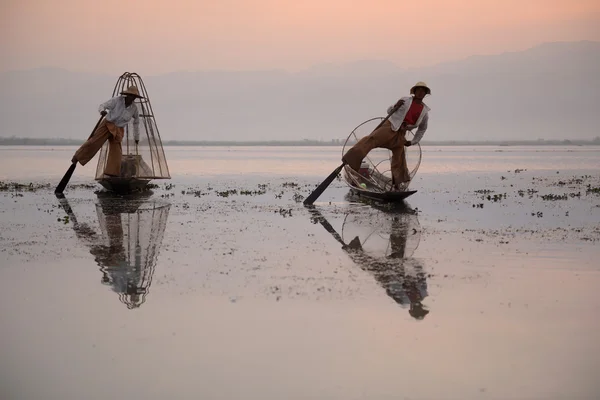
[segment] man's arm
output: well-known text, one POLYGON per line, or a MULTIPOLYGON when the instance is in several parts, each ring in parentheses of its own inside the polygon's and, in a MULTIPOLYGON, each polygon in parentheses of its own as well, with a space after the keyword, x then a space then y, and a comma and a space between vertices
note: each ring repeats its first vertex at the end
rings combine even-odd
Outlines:
POLYGON ((388 107, 387 112, 388 115, 394 111, 394 112, 397 111, 405 104, 404 100, 402 98, 395 103, 395 104, 388 107), (395 111, 394 110, 395 108, 395 111))
POLYGON ((413 140, 411 141, 407 141, 406 145, 408 146, 416 144, 420 142, 426 131, 428 126, 428 114, 426 114, 423 118, 421 123, 418 127, 417 132, 416 132, 413 140))
POLYGON ((115 107, 117 99, 116 97, 114 98, 112 98, 105 102, 100 105, 98 111, 103 115, 107 114, 106 113, 105 110, 111 110, 115 107))

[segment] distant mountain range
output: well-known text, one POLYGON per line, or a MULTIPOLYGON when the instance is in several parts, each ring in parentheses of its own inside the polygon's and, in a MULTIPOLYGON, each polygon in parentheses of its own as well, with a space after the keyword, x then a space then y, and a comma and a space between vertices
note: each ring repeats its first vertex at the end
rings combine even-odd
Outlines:
MULTIPOLYGON (((142 76, 150 97, 161 136, 166 141, 288 141, 344 139, 354 127, 366 119, 384 115, 386 108, 402 96, 408 95, 409 88, 418 80, 425 80, 433 90, 425 102, 432 108, 429 129, 423 140, 435 142, 451 141, 570 140, 592 140, 600 134, 600 42, 582 41, 544 44, 524 51, 485 56, 477 56, 418 69, 405 69, 386 61, 361 61, 343 64, 322 64, 294 74, 281 70, 259 71, 213 71, 179 72, 155 76, 142 76)), ((31 70, 0 73, 0 137, 86 139, 98 118, 97 106, 110 97, 118 76, 83 73, 54 68, 42 68, 31 70)))

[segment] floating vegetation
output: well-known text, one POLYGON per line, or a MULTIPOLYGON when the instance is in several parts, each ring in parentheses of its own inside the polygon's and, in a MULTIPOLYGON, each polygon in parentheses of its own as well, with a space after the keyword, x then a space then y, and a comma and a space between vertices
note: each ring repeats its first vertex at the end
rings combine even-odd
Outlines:
MULTIPOLYGON (((479 190, 475 190, 475 193, 484 195, 480 197, 481 200, 485 200, 492 201, 496 202, 507 198, 507 194, 506 193, 500 194, 491 194, 495 192, 494 190, 485 189, 481 189, 479 190)), ((482 208, 484 207, 479 207, 482 208)))
POLYGON ((38 190, 47 189, 51 188, 51 184, 35 184, 31 182, 28 184, 23 184, 15 182, 6 182, 0 181, 0 191, 10 192, 13 191, 25 191, 34 192, 38 190))
POLYGON ((598 187, 592 187, 589 183, 586 189, 586 194, 591 194, 589 193, 596 194, 600 194, 600 186, 598 187))
POLYGON ((95 183, 83 183, 81 184, 76 184, 70 185, 70 188, 73 189, 80 189, 78 188, 85 189, 94 189, 97 187, 95 183))
POLYGON ((538 191, 534 189, 527 189, 527 191, 521 190, 518 191, 519 196, 524 197, 525 193, 527 193, 530 197, 534 195, 536 193, 538 193, 538 191))
POLYGON ((303 201, 305 197, 299 193, 294 193, 293 198, 293 200, 297 203, 299 203, 303 201))
POLYGON ((230 195, 234 195, 238 193, 237 190, 238 189, 229 189, 231 190, 221 191, 216 191, 217 196, 224 197, 229 197, 230 195))
POLYGON ((566 181, 562 181, 562 180, 556 183, 555 186, 561 186, 577 184, 581 184, 583 183, 583 179, 571 179, 573 180, 566 181))
POLYGON ((285 218, 286 217, 291 217, 292 215, 292 209, 287 209, 280 208, 280 209, 273 212, 278 213, 281 215, 285 218))
MULTIPOLYGON (((489 201, 497 202, 503 199, 506 199, 507 196, 505 192, 504 194, 494 194, 493 196, 489 195, 487 195, 486 199, 489 201)), ((483 200, 483 197, 482 198, 483 200)))
POLYGON ((259 185, 258 184, 259 188, 258 190, 240 190, 240 195, 253 195, 251 196, 258 195, 262 195, 266 193, 266 185, 259 185))
POLYGON ((200 190, 190 190, 186 191, 182 191, 182 194, 187 195, 194 195, 194 197, 200 197, 204 195, 206 195, 209 193, 205 193, 200 190))
POLYGON ((550 201, 563 200, 568 200, 568 196, 567 194, 559 195, 549 194, 547 195, 541 195, 542 200, 550 201))

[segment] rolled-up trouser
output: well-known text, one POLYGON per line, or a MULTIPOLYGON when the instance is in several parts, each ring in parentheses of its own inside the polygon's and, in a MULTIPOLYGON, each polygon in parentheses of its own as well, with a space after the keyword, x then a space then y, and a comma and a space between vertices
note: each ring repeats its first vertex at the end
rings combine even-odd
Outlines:
POLYGON ((108 175, 120 176, 122 152, 122 147, 121 143, 124 135, 124 129, 104 119, 92 135, 76 152, 72 160, 77 161, 82 165, 86 165, 96 154, 107 140, 109 141, 109 150, 108 157, 104 173, 108 175))
POLYGON ((386 121, 384 124, 369 135, 360 140, 342 157, 342 161, 349 165, 353 170, 358 171, 362 161, 370 151, 376 148, 384 148, 388 149, 392 152, 391 165, 392 178, 395 185, 410 181, 410 176, 407 165, 405 155, 405 130, 393 131, 390 122, 386 121))

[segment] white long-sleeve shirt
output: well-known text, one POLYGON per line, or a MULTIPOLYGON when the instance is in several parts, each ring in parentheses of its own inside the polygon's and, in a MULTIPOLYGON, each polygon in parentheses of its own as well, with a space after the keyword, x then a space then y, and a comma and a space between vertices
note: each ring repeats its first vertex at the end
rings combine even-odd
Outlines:
MULTIPOLYGON (((419 143, 428 127, 428 113, 431 109, 423 102, 423 108, 419 117, 414 125, 407 125, 405 129, 410 130, 418 127, 416 134, 415 132, 414 139, 410 141, 413 145, 419 143)), ((413 96, 401 97, 401 100, 404 100, 404 104, 390 116, 389 120, 394 131, 398 131, 404 120, 413 100, 413 96)), ((392 110, 394 105, 388 107, 387 113, 389 114, 392 110)))
POLYGON ((105 110, 109 110, 106 116, 106 120, 120 127, 124 127, 133 117, 134 140, 139 141, 139 114, 137 106, 134 101, 129 107, 125 106, 125 96, 118 96, 113 98, 112 98, 99 106, 99 113, 105 110))

